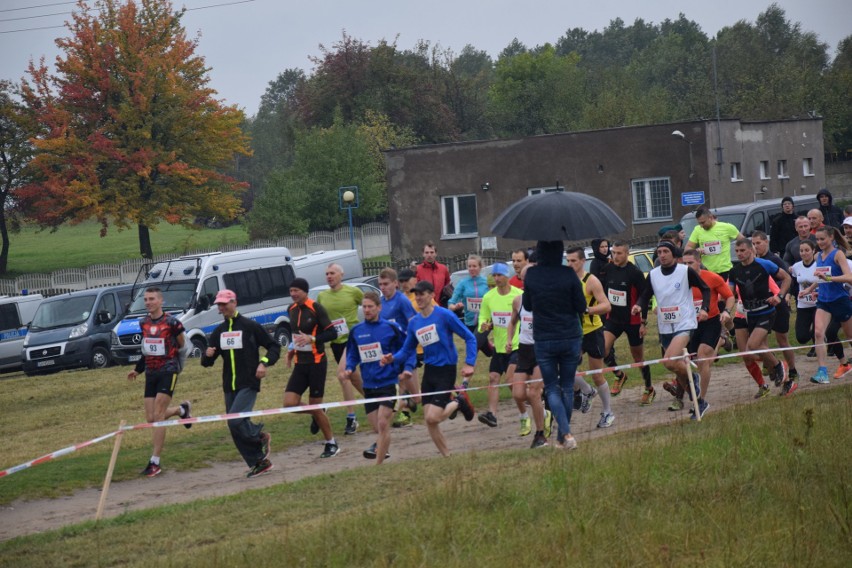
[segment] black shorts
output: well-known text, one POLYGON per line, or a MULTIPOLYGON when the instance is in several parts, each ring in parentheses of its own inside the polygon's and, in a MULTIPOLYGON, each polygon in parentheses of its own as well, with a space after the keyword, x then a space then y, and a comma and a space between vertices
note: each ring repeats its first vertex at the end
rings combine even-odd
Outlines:
POLYGON ((424 365, 424 354, 422 353, 417 353, 416 356, 416 361, 417 361, 415 369, 422 368, 424 365))
MULTIPOLYGON (((364 397, 367 399, 385 397, 394 397, 397 393, 396 385, 392 384, 387 386, 373 389, 365 388, 364 391, 364 397)), ((379 407, 384 406, 393 410, 396 400, 387 400, 389 401, 374 402, 370 403, 370 402, 364 404, 366 414, 369 414, 378 409, 379 407)))
POLYGON ((734 322, 734 329, 748 329, 748 325, 747 318, 739 317, 735 317, 733 318, 734 322))
POLYGON ((344 353, 347 345, 347 343, 330 343, 332 353, 337 364, 339 364, 344 353))
POLYGON ((689 353, 696 353, 701 344, 707 345, 715 349, 721 336, 722 327, 719 314, 714 317, 702 322, 699 322, 690 342, 689 349, 689 353))
POLYGON ((145 385, 144 398, 155 398, 158 394, 162 393, 171 397, 175 389, 178 376, 178 373, 166 371, 146 371, 145 376, 145 385))
POLYGON ((789 332, 791 312, 787 302, 781 302, 776 307, 775 313, 776 314, 774 323, 772 327, 772 331, 783 334, 789 332))
POLYGON ((747 328, 750 335, 757 327, 769 331, 773 328, 776 315, 776 311, 774 310, 771 312, 766 314, 756 315, 747 315, 747 328))
POLYGON ((309 391, 309 398, 323 398, 328 362, 324 357, 320 363, 299 363, 295 364, 292 373, 284 391, 296 393, 301 397, 307 389, 309 391))
POLYGON ((581 348, 581 357, 583 353, 588 354, 589 358, 604 359, 604 349, 605 345, 603 333, 603 328, 599 328, 583 336, 581 348))
POLYGON ((425 405, 429 404, 445 408, 452 398, 452 393, 445 393, 433 395, 427 393, 445 391, 449 391, 454 388, 457 372, 457 365, 435 366, 426 364, 424 370, 421 385, 422 403, 425 405))
POLYGON ((626 333, 627 335, 629 346, 634 347, 643 345, 644 339, 639 334, 640 324, 622 324, 606 320, 604 324, 604 331, 612 333, 617 340, 622 334, 626 333))
POLYGON ((534 347, 534 344, 526 344, 520 343, 517 352, 517 360, 516 373, 521 373, 529 375, 532 375, 537 364, 534 347))
POLYGON ((517 350, 510 353, 499 353, 495 352, 492 356, 489 366, 489 373, 495 373, 502 375, 506 373, 510 365, 517 364, 518 359, 517 350))

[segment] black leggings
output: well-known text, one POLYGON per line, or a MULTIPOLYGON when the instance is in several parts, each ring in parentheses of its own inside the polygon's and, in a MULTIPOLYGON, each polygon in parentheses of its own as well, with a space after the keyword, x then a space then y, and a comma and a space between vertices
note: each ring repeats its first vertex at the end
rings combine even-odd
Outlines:
MULTIPOLYGON (((814 340, 814 321, 817 308, 798 308, 796 315, 795 331, 797 340, 799 344, 804 345, 814 340)), ((830 344, 836 343, 828 346, 828 353, 833 355, 842 360, 844 357, 844 350, 842 344, 840 344, 838 335, 841 325, 836 319, 832 318, 826 330, 826 336, 825 341, 830 344)))

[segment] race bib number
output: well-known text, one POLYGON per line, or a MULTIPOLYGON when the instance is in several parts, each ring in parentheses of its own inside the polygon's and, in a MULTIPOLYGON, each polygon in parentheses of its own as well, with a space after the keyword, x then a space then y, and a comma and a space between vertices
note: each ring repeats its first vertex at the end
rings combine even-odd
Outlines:
POLYGON ((492 312, 492 321, 494 326, 500 328, 508 328, 511 317, 511 312, 492 312))
POLYGON ((709 242, 705 242, 703 247, 705 255, 719 255, 722 251, 722 246, 720 241, 713 241, 709 242))
POLYGON ((668 307, 659 307, 659 322, 670 324, 678 323, 682 320, 683 314, 681 313, 680 306, 672 306, 668 307))
POLYGON ((440 340, 437 335, 435 324, 432 324, 415 331, 419 344, 423 347, 436 343, 440 340))
POLYGON ((361 363, 370 363, 377 362, 382 358, 383 354, 380 343, 377 342, 364 345, 358 345, 361 363))
POLYGON ((521 318, 521 322, 522 330, 531 334, 533 330, 533 316, 529 315, 522 315, 521 318))
POLYGON ((467 311, 479 314, 482 298, 466 298, 466 307, 467 311))
POLYGON ((345 319, 341 318, 341 319, 334 320, 331 322, 337 332, 338 338, 349 334, 349 329, 347 323, 345 319))
POLYGON ((144 355, 155 357, 162 357, 166 356, 165 338, 151 338, 145 337, 142 341, 142 347, 144 355))
POLYGON ((622 291, 610 289, 608 294, 610 303, 614 306, 627 307, 627 291, 622 291))
POLYGON ((823 267, 819 267, 815 268, 814 273, 818 278, 820 275, 825 276, 829 275, 831 271, 831 267, 827 266, 823 267))
POLYGON ((816 295, 812 293, 808 294, 806 294, 801 297, 801 302, 807 304, 812 305, 816 303, 817 299, 816 295))
POLYGON ((697 316, 701 309, 703 301, 701 300, 695 300, 694 303, 696 316, 697 316))
POLYGON ((242 331, 232 331, 230 332, 223 332, 220 336, 220 350, 228 350, 243 349, 243 342, 242 331))

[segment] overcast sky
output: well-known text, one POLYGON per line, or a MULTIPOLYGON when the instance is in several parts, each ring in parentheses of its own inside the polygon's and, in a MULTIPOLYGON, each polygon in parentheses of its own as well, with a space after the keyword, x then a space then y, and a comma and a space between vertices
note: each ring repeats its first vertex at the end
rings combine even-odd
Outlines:
MULTIPOLYGON (((308 57, 320 55, 319 44, 332 47, 343 31, 374 46, 380 39, 397 40, 397 47, 409 50, 420 38, 458 52, 468 43, 494 57, 516 37, 529 47, 555 41, 569 29, 601 30, 618 16, 629 26, 637 17, 653 23, 676 18, 681 11, 712 37, 722 28, 744 19, 751 22, 772 3, 768 0, 716 0, 696 2, 669 0, 526 1, 518 0, 429 0, 417 3, 404 0, 316 0, 312 2, 284 0, 186 0, 173 3, 190 9, 182 20, 191 38, 200 31, 199 53, 211 68, 211 84, 226 102, 239 105, 250 115, 255 113, 267 84, 286 68, 301 68, 310 73, 313 67, 308 57)), ((67 33, 65 27, 4 33, 8 31, 62 25, 75 5, 54 0, 1 0, 0 9, 0 78, 19 80, 25 72, 29 59, 44 56, 50 64, 59 53, 53 41, 67 33), (58 14, 47 17, 32 18, 44 14, 58 14)), ((800 23, 803 30, 815 32, 823 42, 829 43, 832 58, 838 42, 852 33, 852 0, 778 0, 789 20, 800 23)))

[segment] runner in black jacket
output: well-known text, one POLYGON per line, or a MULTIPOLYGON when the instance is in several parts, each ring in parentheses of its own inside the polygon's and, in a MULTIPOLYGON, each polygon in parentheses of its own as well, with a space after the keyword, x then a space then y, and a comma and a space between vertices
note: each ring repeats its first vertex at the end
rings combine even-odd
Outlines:
MULTIPOLYGON (((280 353, 280 344, 271 338, 260 324, 237 313, 237 295, 229 290, 221 290, 216 297, 215 302, 225 319, 211 334, 210 345, 202 355, 200 364, 205 367, 213 366, 217 357, 221 355, 223 360, 223 388, 227 414, 252 411, 267 368, 278 360, 280 353), (259 350, 260 346, 266 349, 266 355, 261 358, 259 350)), ((246 477, 255 477, 268 472, 273 467, 269 459, 270 434, 263 432, 263 423, 254 424, 249 417, 227 421, 235 445, 250 469, 246 477)))

